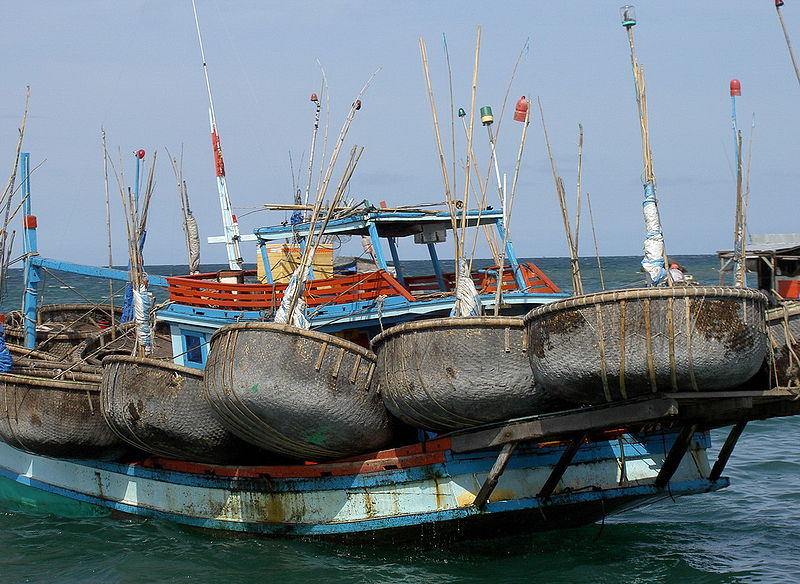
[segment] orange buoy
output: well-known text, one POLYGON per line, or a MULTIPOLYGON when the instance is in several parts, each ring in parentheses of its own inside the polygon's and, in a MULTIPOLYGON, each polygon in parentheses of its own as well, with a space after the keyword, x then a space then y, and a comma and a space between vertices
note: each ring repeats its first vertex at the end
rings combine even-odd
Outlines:
POLYGON ((741 85, 739 79, 732 79, 730 82, 730 94, 732 97, 737 96, 741 96, 741 85))
POLYGON ((524 95, 517 101, 513 118, 515 121, 526 122, 529 107, 529 103, 524 95))

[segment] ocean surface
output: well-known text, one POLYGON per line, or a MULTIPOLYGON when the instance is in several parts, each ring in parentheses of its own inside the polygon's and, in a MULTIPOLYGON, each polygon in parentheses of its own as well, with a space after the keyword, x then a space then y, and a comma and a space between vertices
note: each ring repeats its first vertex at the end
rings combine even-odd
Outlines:
MULTIPOLYGON (((148 519, 72 518, 19 511, 15 505, 0 506, 0 583, 66 584, 187 582, 216 584, 263 583, 430 583, 493 582, 645 584, 766 583, 800 582, 800 419, 786 418, 749 424, 725 472, 732 486, 721 491, 661 502, 607 519, 604 524, 501 540, 469 542, 443 548, 432 548, 424 544, 401 547, 341 545, 214 533, 180 526, 164 521, 148 519)), ((72 291, 74 287, 86 298, 99 299, 108 295, 108 283, 54 273, 45 279, 45 303, 86 301, 72 291)), ((609 288, 632 286, 643 281, 637 257, 602 257, 605 286, 609 288)), ((720 281, 716 256, 677 256, 677 260, 702 284, 715 284, 720 281)), ((558 284, 568 291, 569 271, 565 258, 544 258, 533 260, 558 284)), ((581 259, 586 292, 601 289, 595 258, 581 259)), ((19 308, 20 274, 13 271, 2 305, 3 310, 19 308)), ((713 432, 712 456, 725 438, 727 428, 713 432)), ((181 274, 181 266, 151 267, 154 273, 181 274)), ((409 262, 403 266, 411 273, 424 269, 424 262, 409 262)))

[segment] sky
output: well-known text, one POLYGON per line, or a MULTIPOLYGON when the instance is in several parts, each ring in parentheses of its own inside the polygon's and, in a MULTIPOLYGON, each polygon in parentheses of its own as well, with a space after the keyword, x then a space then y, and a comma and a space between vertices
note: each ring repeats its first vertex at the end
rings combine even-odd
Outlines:
MULTIPOLYGON (((477 2, 473 1, 307 2, 196 0, 232 202, 243 232, 284 221, 285 213, 257 211, 265 203, 292 203, 293 180, 304 188, 314 111, 309 95, 321 91, 323 70, 328 88, 315 161, 323 157, 323 133, 327 126, 326 161, 354 98, 376 70, 345 141, 334 179, 340 178, 347 153, 355 143, 365 148, 349 187, 348 197, 395 206, 444 201, 444 190, 418 41, 425 40, 448 166, 452 174, 450 94, 443 38, 449 51, 455 107, 469 112, 477 27, 481 27, 476 109, 490 104, 496 119, 498 166, 511 183, 522 125, 511 120, 515 101, 522 95, 541 100, 559 174, 563 177, 571 214, 575 214, 578 124, 584 128, 582 191, 590 195, 601 255, 638 255, 642 248, 642 156, 627 37, 619 18, 619 3, 602 0, 477 2), (506 92, 510 91, 504 117, 499 116, 506 92), (523 54, 509 90, 514 63, 523 54)), ((0 44, 4 65, 0 95, 0 174, 11 171, 26 87, 31 86, 30 109, 23 150, 31 153, 33 213, 38 216, 39 251, 45 256, 101 266, 107 259, 101 127, 106 132, 109 152, 130 185, 136 149, 158 154, 146 254, 147 263, 181 263, 186 260, 175 181, 167 153, 183 154, 183 172, 203 238, 222 233, 208 123, 208 101, 190 0, 74 0, 30 0, 5 13, 0 44)), ((740 78, 743 92, 736 105, 747 151, 752 148, 749 230, 760 233, 800 232, 795 215, 800 144, 800 91, 772 0, 740 2, 643 0, 635 4, 639 23, 633 28, 638 58, 646 73, 651 143, 667 252, 673 254, 711 253, 732 247, 735 194, 735 170, 729 80, 740 78)), ((518 257, 567 256, 563 226, 538 112, 534 104, 510 226, 518 257)), ((115 263, 125 264, 124 229, 116 184, 112 175, 112 225, 115 263)), ((456 193, 463 193, 466 148, 463 127, 456 126, 456 193)), ((485 173, 489 156, 488 134, 478 121, 473 134, 478 169, 485 173)), ((782 12, 790 34, 800 44, 800 2, 787 0, 782 12)), ((595 254, 584 199, 580 255, 595 254)), ((203 263, 225 262, 225 246, 203 243, 203 263)), ((425 247, 402 241, 401 257, 424 258, 425 247)), ((254 244, 242 244, 245 261, 255 260, 254 244)), ((498 206, 492 176, 488 204, 498 206)))

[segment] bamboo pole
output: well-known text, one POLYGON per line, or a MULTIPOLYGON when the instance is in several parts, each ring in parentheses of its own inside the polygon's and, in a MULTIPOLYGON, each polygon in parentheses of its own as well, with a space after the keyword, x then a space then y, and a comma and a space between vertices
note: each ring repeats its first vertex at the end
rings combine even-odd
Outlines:
POLYGON ((577 250, 573 238, 569 217, 564 186, 562 178, 558 175, 554 158, 552 152, 548 133, 542 107, 541 99, 537 99, 538 103, 545 140, 553 178, 560 207, 570 256, 571 276, 574 294, 579 295, 583 294, 583 287, 580 272, 580 268, 577 255, 577 250))
POLYGON ((798 80, 800 84, 800 69, 798 66, 798 62, 794 52, 788 32, 782 15, 781 8, 784 2, 776 2, 775 6, 777 15, 786 41, 787 46, 796 76, 798 80))
MULTIPOLYGON (((633 73, 639 117, 641 142, 642 142, 643 167, 645 183, 652 184, 654 196, 656 192, 656 181, 653 166, 649 135, 649 124, 644 73, 644 69, 639 65, 636 57, 635 46, 632 28, 633 24, 624 24, 626 30, 629 43, 631 64, 633 73)), ((673 283, 669 268, 669 260, 662 232, 663 258, 667 283, 670 287, 673 283)), ((655 209, 655 214, 661 227, 660 213, 656 202, 655 209)))
POLYGON ((576 255, 580 257, 579 251, 581 212, 581 202, 582 198, 581 194, 582 188, 582 158, 584 135, 582 124, 579 123, 578 127, 579 129, 576 183, 576 207, 575 230, 574 242, 576 255))
POLYGON ((605 290, 605 285, 598 244, 595 227, 595 223, 593 215, 590 196, 588 192, 586 193, 587 205, 589 212, 591 226, 594 245, 598 269, 598 272, 601 286, 601 290, 605 290))
POLYGON ((734 283, 736 287, 745 287, 746 265, 744 250, 743 190, 743 183, 742 162, 741 158, 742 150, 742 138, 741 131, 737 131, 737 168, 736 191, 736 209, 735 218, 734 247, 736 258, 735 266, 734 283))
POLYGON ((456 256, 458 259, 460 246, 459 239, 459 234, 457 230, 456 217, 457 208, 454 196, 451 190, 442 143, 438 116, 430 77, 427 53, 424 39, 420 36, 419 45, 423 68, 433 120, 434 130, 446 199, 450 213, 451 223, 451 227, 453 231, 456 256))
MULTIPOLYGON (((481 37, 481 26, 477 27, 471 94, 471 100, 468 138, 467 145, 467 153, 471 152, 472 148, 474 124, 476 101, 479 61, 481 37)), ((464 247, 463 242, 466 232, 470 178, 471 158, 468 154, 467 158, 465 172, 465 181, 460 229, 461 233, 459 248, 459 252, 456 257, 456 265, 458 265, 458 260, 464 256, 464 247)))
MULTIPOLYGON (((113 257, 112 238, 111 223, 110 200, 108 174, 108 156, 106 140, 106 133, 101 125, 101 132, 103 155, 104 187, 106 224, 108 255, 108 268, 113 268, 113 257)), ((113 281, 109 278, 108 283, 110 310, 110 323, 112 342, 116 337, 114 302, 113 281)))

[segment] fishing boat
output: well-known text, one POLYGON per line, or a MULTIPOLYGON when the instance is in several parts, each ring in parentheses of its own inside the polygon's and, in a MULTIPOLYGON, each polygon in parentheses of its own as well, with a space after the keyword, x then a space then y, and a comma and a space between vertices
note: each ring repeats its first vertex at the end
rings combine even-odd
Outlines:
POLYGON ((481 316, 429 319, 402 324, 388 329, 374 338, 371 345, 377 356, 376 382, 385 404, 392 414, 410 425, 435 431, 450 431, 550 411, 558 405, 534 380, 528 357, 528 344, 522 319, 515 317, 494 317, 481 316))
POLYGON ((224 327, 212 337, 210 357, 205 369, 205 383, 209 402, 223 424, 240 437, 267 450, 303 460, 324 460, 341 458, 379 449, 392 441, 393 428, 380 396, 371 389, 376 357, 367 349, 339 337, 278 323, 241 323, 224 327))
POLYGON ((100 410, 110 428, 124 441, 142 451, 159 456, 204 463, 223 464, 236 464, 264 462, 271 458, 268 454, 242 441, 225 429, 206 400, 202 373, 194 369, 151 358, 110 355, 103 360, 100 410))
MULTIPOLYGON (((745 249, 740 252, 752 279, 752 284, 768 296, 770 306, 766 313, 767 334, 769 343, 768 354, 772 377, 770 383, 783 386, 800 386, 800 308, 800 234, 760 234, 752 233, 745 249)), ((736 250, 723 250, 717 252, 720 262, 720 282, 724 281, 734 265, 737 257, 736 250)))

